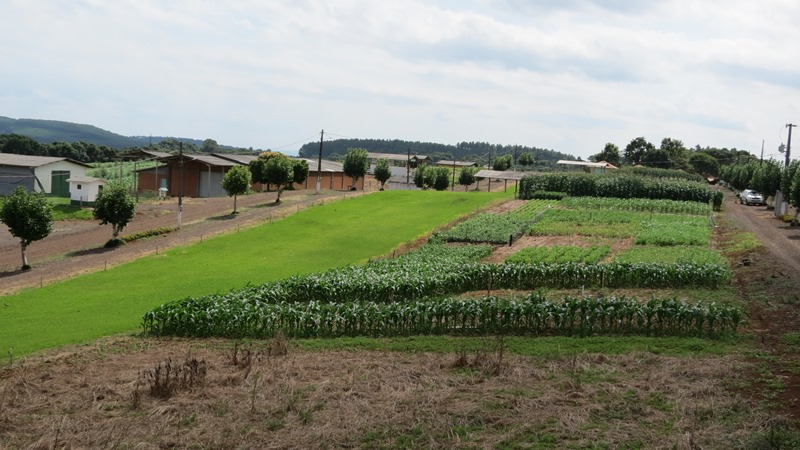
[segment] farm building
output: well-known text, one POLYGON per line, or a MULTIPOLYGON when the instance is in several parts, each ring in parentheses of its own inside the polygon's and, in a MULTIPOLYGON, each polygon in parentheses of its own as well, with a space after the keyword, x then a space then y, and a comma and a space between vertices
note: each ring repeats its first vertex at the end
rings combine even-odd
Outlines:
MULTIPOLYGON (((224 174, 231 168, 238 165, 247 165, 258 157, 254 154, 223 154, 183 155, 183 165, 181 170, 181 155, 164 154, 167 155, 156 159, 166 165, 137 170, 138 192, 155 192, 161 188, 169 196, 183 195, 189 197, 218 197, 227 195, 221 185, 224 174), (183 176, 183 191, 179 190, 183 176)), ((344 175, 343 164, 334 162, 323 160, 320 175, 321 189, 348 189, 352 184, 352 179, 344 175)), ((294 189, 304 189, 315 188, 316 184, 319 164, 317 160, 306 159, 309 166, 309 176, 305 183, 293 186, 294 189)), ((252 186, 253 191, 262 191, 264 187, 255 182, 252 186)), ((364 188, 364 178, 359 180, 358 190, 364 188)))
MULTIPOLYGON (((340 190, 345 190, 350 188, 353 183, 352 179, 344 174, 343 164, 337 162, 325 160, 320 161, 311 159, 301 158, 306 160, 309 166, 309 175, 306 181, 303 185, 292 185, 296 189, 314 189, 319 176, 321 189, 340 190)), ((357 189, 362 190, 364 189, 365 178, 363 177, 358 180, 357 189)))
POLYGON ((609 170, 614 170, 619 168, 605 161, 596 162, 576 161, 559 160, 556 164, 569 167, 578 167, 582 168, 585 172, 590 173, 600 174, 605 173, 609 170))
POLYGON ((87 164, 64 157, 49 157, 0 153, 0 195, 7 195, 18 186, 22 186, 29 192, 43 192, 50 195, 60 197, 70 197, 70 187, 67 180, 72 177, 81 177, 86 175, 86 171, 91 167, 87 164))
POLYGON ((94 206, 97 197, 106 183, 105 180, 98 178, 86 176, 75 176, 77 177, 72 177, 67 180, 70 185, 70 192, 71 204, 82 206, 94 206))

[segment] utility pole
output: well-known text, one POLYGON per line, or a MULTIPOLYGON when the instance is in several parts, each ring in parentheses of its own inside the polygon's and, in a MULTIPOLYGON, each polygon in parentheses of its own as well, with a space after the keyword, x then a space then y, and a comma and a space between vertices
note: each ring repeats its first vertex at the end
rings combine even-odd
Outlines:
POLYGON ((451 187, 451 191, 454 191, 455 179, 455 169, 456 171, 455 157, 454 155, 450 155, 453 157, 453 162, 452 160, 453 166, 452 176, 451 187))
POLYGON ((786 149, 785 166, 789 167, 790 161, 791 137, 792 135, 792 128, 798 126, 790 123, 785 125, 787 126, 785 127, 789 128, 787 145, 786 149))
POLYGON ((182 225, 182 199, 183 195, 184 175, 184 164, 182 148, 182 142, 180 142, 179 149, 179 155, 180 181, 179 188, 178 211, 178 221, 177 228, 180 229, 182 225))
POLYGON ((761 157, 760 158, 760 165, 763 165, 764 146, 764 140, 762 139, 761 157))
POLYGON ((321 164, 322 158, 323 146, 324 128, 321 132, 319 151, 318 166, 318 173, 316 185, 316 194, 319 195, 321 190, 321 164))
POLYGON ((406 187, 409 188, 410 180, 410 158, 411 150, 409 146, 408 150, 407 163, 406 168, 407 166, 407 174, 406 187))

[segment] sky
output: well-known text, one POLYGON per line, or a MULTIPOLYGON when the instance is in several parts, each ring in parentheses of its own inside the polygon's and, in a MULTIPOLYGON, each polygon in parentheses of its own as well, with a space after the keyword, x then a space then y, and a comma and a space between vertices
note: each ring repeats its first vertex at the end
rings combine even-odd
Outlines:
POLYGON ((760 155, 763 141, 765 158, 784 159, 776 148, 787 141, 788 123, 800 123, 800 3, 796 0, 528 0, 285 0, 1 0, 0 5, 0 116, 86 123, 126 136, 174 136, 215 140, 221 144, 295 153, 303 143, 318 141, 322 129, 326 140, 341 138, 397 139, 448 144, 473 141, 551 149, 585 159, 611 142, 622 148, 639 135, 658 146, 667 137, 680 140, 687 146, 736 148, 760 155))

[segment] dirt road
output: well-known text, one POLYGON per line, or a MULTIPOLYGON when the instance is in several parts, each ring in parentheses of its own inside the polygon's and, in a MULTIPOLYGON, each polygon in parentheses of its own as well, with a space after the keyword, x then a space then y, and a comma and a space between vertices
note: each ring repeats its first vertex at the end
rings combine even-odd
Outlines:
POLYGON ((774 217, 772 212, 761 206, 747 206, 738 203, 733 192, 728 190, 723 190, 725 194, 725 214, 736 224, 740 227, 754 233, 785 270, 793 272, 800 278, 800 227, 792 227, 774 217))

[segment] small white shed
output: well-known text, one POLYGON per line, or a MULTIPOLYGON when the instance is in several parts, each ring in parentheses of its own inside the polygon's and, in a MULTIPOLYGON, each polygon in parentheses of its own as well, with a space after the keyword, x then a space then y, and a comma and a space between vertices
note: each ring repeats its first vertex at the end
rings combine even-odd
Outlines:
POLYGON ((106 182, 105 180, 98 178, 86 176, 70 177, 67 181, 70 187, 70 192, 71 204, 82 206, 93 206, 99 194, 106 182))

